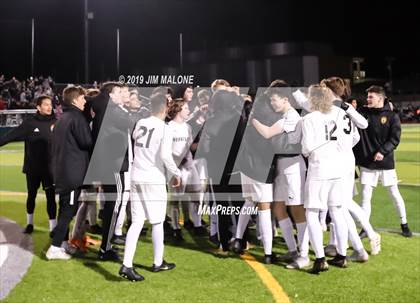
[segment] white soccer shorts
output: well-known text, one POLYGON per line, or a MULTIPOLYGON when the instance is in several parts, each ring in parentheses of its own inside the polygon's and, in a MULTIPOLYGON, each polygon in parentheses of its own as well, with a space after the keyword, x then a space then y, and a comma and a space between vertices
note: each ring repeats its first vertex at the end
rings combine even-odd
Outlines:
POLYGON ((379 179, 383 186, 387 187, 391 186, 396 185, 398 184, 398 180, 397 176, 396 171, 395 169, 385 170, 372 170, 362 167, 360 169, 361 175, 360 179, 362 185, 369 185, 375 188, 377 185, 379 179))
POLYGON ((163 222, 165 218, 167 205, 167 193, 165 184, 155 184, 139 183, 132 181, 131 184, 131 190, 130 195, 131 207, 132 221, 138 221, 147 219, 151 224, 155 224, 163 222))
POLYGON ((278 202, 283 201, 289 206, 298 205, 303 205, 305 179, 306 177, 306 166, 302 156, 299 156, 287 158, 281 158, 277 160, 276 175, 273 186, 274 188, 274 201, 278 202))
POLYGON ((273 202, 273 185, 269 183, 265 183, 259 182, 249 177, 242 173, 241 174, 241 178, 242 196, 245 198, 251 198, 253 202, 257 202, 268 203, 273 202))
POLYGON ((305 198, 304 207, 307 208, 322 209, 326 209, 330 206, 341 206, 344 202, 342 182, 341 177, 340 179, 322 180, 313 180, 307 179, 305 186, 305 198))

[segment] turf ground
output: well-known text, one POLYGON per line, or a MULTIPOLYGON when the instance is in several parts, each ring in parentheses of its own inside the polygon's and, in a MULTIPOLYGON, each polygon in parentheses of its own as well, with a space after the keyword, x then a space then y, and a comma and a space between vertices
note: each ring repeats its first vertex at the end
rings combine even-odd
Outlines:
MULTIPOLYGON (((176 263, 178 267, 173 271, 155 274, 148 271, 152 263, 152 247, 150 233, 139 242, 135 262, 146 281, 139 283, 126 282, 117 276, 119 264, 107 262, 96 262, 96 249, 90 250, 84 258, 75 258, 67 262, 47 262, 44 253, 49 245, 47 216, 45 210, 45 197, 39 194, 35 216, 35 230, 32 236, 34 243, 34 257, 31 267, 23 279, 3 302, 187 302, 276 302, 273 293, 274 284, 264 284, 258 273, 243 260, 234 256, 223 258, 213 253, 211 245, 203 238, 196 238, 185 232, 186 243, 180 246, 167 242, 165 249, 165 258, 176 263)), ((420 302, 420 236, 407 239, 399 235, 399 220, 385 189, 380 187, 374 192, 373 201, 372 222, 382 235, 382 252, 377 256, 372 256, 367 264, 352 264, 346 269, 331 268, 329 272, 314 276, 302 271, 290 271, 279 265, 264 266, 282 288, 291 302, 420 302)), ((420 233, 420 125, 405 125, 403 129, 402 141, 396 153, 398 177, 401 181, 400 189, 406 203, 409 224, 413 231, 420 233)), ((25 196, 5 192, 25 192, 25 179, 21 171, 23 143, 12 143, 0 149, 0 195, 0 216, 5 216, 25 226, 25 196)), ((285 245, 276 238, 273 250, 278 253, 286 252, 285 245)), ((258 245, 248 253, 258 259, 263 255, 262 249, 258 245)), ((365 248, 370 249, 365 239, 365 248)))

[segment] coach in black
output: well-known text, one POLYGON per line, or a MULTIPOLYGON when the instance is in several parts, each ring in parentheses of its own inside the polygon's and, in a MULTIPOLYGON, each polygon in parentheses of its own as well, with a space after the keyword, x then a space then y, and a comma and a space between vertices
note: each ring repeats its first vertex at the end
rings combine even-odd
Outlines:
POLYGON ((112 249, 111 240, 114 233, 115 225, 117 217, 121 204, 121 199, 125 185, 123 172, 128 171, 128 158, 127 153, 129 136, 136 122, 136 117, 130 114, 123 104, 125 100, 122 90, 126 90, 127 87, 115 82, 103 83, 100 94, 92 100, 92 109, 95 114, 93 121, 92 133, 94 141, 94 147, 92 158, 87 176, 87 180, 100 182, 105 196, 105 202, 103 211, 102 240, 101 247, 98 256, 99 260, 119 260, 119 255, 112 249))
POLYGON ((354 148, 356 163, 360 166, 362 190, 362 207, 369 218, 371 211, 371 200, 373 188, 377 186, 378 179, 387 188, 393 201, 401 221, 401 227, 403 236, 410 238, 412 234, 408 226, 404 201, 398 189, 398 180, 395 168, 394 151, 400 142, 401 130, 401 124, 397 113, 393 112, 387 99, 383 88, 379 86, 372 86, 366 90, 368 94, 367 101, 367 107, 361 108, 361 114, 368 120, 369 124, 368 128, 364 129, 359 129, 361 138, 358 144, 354 148))
POLYGON ((50 231, 55 227, 56 221, 56 208, 55 195, 52 178, 49 168, 50 160, 50 143, 52 130, 56 121, 52 108, 52 99, 48 96, 41 96, 36 99, 37 113, 33 116, 27 119, 19 126, 8 133, 0 139, 0 147, 10 142, 17 141, 25 141, 25 147, 23 172, 26 176, 28 196, 26 201, 27 215, 27 225, 24 232, 30 234, 33 230, 33 217, 37 192, 41 182, 47 198, 47 211, 49 218, 49 223, 50 231))
POLYGON ((76 213, 78 208, 78 200, 85 175, 89 162, 89 154, 92 144, 91 132, 83 112, 84 106, 86 102, 84 96, 85 93, 83 88, 78 86, 66 87, 63 93, 63 97, 64 113, 57 122, 53 132, 52 141, 52 169, 57 193, 59 194, 59 204, 60 208, 57 225, 53 232, 52 244, 46 254, 47 259, 62 259, 66 260, 71 257, 61 246, 67 235, 70 222, 76 213))

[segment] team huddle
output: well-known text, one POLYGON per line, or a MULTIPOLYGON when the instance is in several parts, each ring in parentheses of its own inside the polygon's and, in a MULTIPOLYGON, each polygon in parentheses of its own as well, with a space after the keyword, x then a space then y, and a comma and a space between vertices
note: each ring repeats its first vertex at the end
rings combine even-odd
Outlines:
POLYGON ((0 146, 12 141, 25 140, 25 161, 24 166, 28 187, 26 234, 32 232, 36 193, 41 183, 46 192, 52 242, 46 254, 47 259, 70 259, 72 255, 86 251, 91 240, 86 234, 90 227, 96 226, 96 206, 98 196, 101 202, 102 237, 98 260, 123 261, 118 275, 132 281, 141 281, 145 278, 134 269, 133 262, 139 237, 147 220, 152 227, 153 259, 152 272, 175 269, 175 264, 164 260, 164 239, 167 235, 182 246, 182 227, 193 230, 195 236, 207 236, 225 255, 229 252, 241 254, 248 249, 249 224, 256 219, 256 234, 264 249, 264 264, 282 263, 289 269, 311 268, 307 271, 314 274, 328 270, 329 265, 345 268, 349 262, 367 262, 369 255, 360 239, 369 238, 371 256, 381 252, 381 238, 370 223, 372 193, 379 180, 388 190, 400 218, 403 236, 410 237, 404 201, 399 191, 393 152, 399 144, 401 129, 400 121, 382 87, 372 86, 367 91, 367 105, 357 107, 351 103, 349 83, 338 77, 331 77, 304 89, 292 88, 282 80, 276 80, 252 98, 224 80, 215 80, 209 89, 186 87, 156 87, 147 95, 143 90, 115 82, 104 83, 99 91, 87 91, 77 86, 68 86, 63 93, 63 114, 55 120, 49 97, 43 96, 37 99, 37 115, 0 139, 0 146), (289 252, 280 256, 273 253, 273 236, 278 226, 289 252), (356 193, 355 173, 358 165, 362 190, 362 205, 352 199, 356 193), (202 216, 203 207, 220 210, 209 214, 208 227, 202 216), (59 195, 59 211, 57 222, 54 193, 59 195), (329 229, 329 244, 324 248, 323 234, 329 229), (124 245, 123 259, 113 245, 124 245), (309 256, 310 246, 316 256, 312 266, 309 256), (69 225, 75 215, 76 220, 69 238, 69 225), (242 210, 233 214, 225 211, 229 207, 242 210), (124 221, 128 224, 127 235, 123 235, 124 221), (257 209, 257 216, 253 217, 250 209, 257 209), (355 221, 363 228, 359 235, 355 221), (353 253, 347 257, 349 242, 353 253))

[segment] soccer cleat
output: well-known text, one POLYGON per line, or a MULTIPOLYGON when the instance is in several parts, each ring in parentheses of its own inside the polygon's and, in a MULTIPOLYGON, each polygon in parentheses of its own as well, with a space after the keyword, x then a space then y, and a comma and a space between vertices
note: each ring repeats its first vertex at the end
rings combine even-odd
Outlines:
POLYGON ((333 257, 335 257, 337 255, 337 251, 335 246, 330 244, 328 245, 324 248, 324 252, 326 256, 333 257))
POLYGON ((327 261, 329 265, 331 265, 342 268, 346 268, 347 266, 347 260, 346 256, 343 256, 339 254, 337 254, 334 258, 327 261))
POLYGON ((324 257, 322 258, 317 258, 314 263, 313 266, 308 272, 312 274, 318 274, 321 272, 328 271, 329 267, 327 262, 326 261, 324 257))
POLYGON ((193 229, 194 227, 194 225, 192 221, 191 220, 187 220, 183 223, 185 224, 183 225, 185 229, 193 229))
POLYGON ((153 264, 152 269, 153 272, 166 271, 174 269, 177 266, 173 263, 168 263, 164 260, 163 260, 161 265, 159 266, 155 266, 157 265, 153 264))
POLYGON ((208 232, 206 228, 202 226, 198 226, 200 227, 194 227, 194 234, 197 236, 201 236, 199 237, 205 236, 209 233, 208 232))
POLYGON ((112 261, 121 262, 121 259, 117 252, 111 249, 106 251, 103 251, 101 248, 98 254, 98 259, 102 261, 112 261))
POLYGON ((135 282, 142 281, 145 279, 142 275, 138 274, 133 267, 131 267, 129 268, 123 265, 122 265, 119 271, 119 275, 127 280, 135 282))
POLYGON ((112 239, 111 238, 111 243, 117 245, 125 245, 126 237, 122 235, 121 236, 119 235, 114 235, 112 239))
POLYGON ((67 254, 63 248, 61 248, 50 246, 47 252, 46 253, 46 258, 49 260, 67 260, 71 259, 71 255, 67 254))
POLYGON ((176 242, 180 242, 184 241, 184 240, 181 229, 174 229, 173 232, 173 238, 176 242))
POLYGON ((238 254, 242 254, 244 253, 244 249, 242 243, 242 239, 235 238, 231 246, 231 250, 235 253, 238 254))
POLYGON ((278 260, 276 255, 272 254, 270 255, 265 255, 264 258, 264 264, 268 264, 267 265, 276 263, 278 260))
POLYGON ((370 240, 371 251, 371 255, 378 255, 381 250, 381 237, 379 233, 376 233, 376 237, 370 240))
POLYGON ((367 233, 362 229, 359 234, 360 239, 368 238, 367 237, 367 233))
POLYGON ((23 232, 23 233, 27 234, 31 234, 32 233, 34 229, 32 224, 28 224, 25 228, 23 232))
POLYGON ((287 265, 286 266, 287 269, 300 269, 308 267, 310 265, 310 261, 309 257, 304 257, 300 256, 292 262, 287 265))
POLYGON ((412 233, 410 229, 409 228, 407 223, 403 224, 401 224, 402 234, 405 237, 412 237, 412 233))
POLYGON ((278 261, 288 263, 295 261, 299 256, 298 252, 296 251, 288 251, 287 253, 278 257, 278 261))
POLYGON ((356 249, 348 259, 353 262, 367 262, 369 258, 369 256, 365 249, 364 249, 360 251, 356 251, 356 249))

